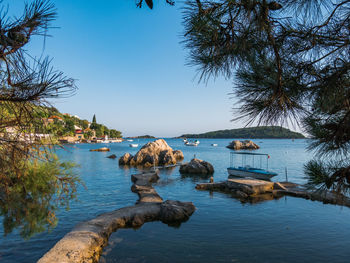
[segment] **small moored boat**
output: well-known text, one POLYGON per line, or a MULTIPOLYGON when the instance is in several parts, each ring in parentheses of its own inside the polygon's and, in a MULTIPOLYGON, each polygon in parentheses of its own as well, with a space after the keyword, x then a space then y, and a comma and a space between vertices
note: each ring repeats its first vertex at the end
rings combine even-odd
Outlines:
POLYGON ((212 144, 211 145, 211 146, 216 147, 219 145, 214 143, 212 144))
POLYGON ((138 146, 138 144, 130 144, 129 146, 133 148, 137 148, 138 146))
POLYGON ((258 153, 242 152, 231 152, 230 155, 230 163, 231 161, 230 167, 227 168, 229 175, 229 177, 233 176, 234 177, 248 177, 257 179, 268 180, 277 175, 277 173, 269 171, 268 168, 268 159, 271 157, 267 154, 258 153), (233 162, 235 155, 242 155, 242 166, 234 166, 233 162), (266 156, 266 169, 262 169, 262 158, 266 156), (247 157, 251 157, 252 165, 253 166, 247 165, 246 166, 246 161, 247 157), (260 164, 259 168, 255 167, 255 157, 260 157, 260 161, 256 162, 260 164))
POLYGON ((187 141, 186 140, 185 145, 188 146, 198 146, 200 142, 197 140, 193 141, 195 142, 187 141))

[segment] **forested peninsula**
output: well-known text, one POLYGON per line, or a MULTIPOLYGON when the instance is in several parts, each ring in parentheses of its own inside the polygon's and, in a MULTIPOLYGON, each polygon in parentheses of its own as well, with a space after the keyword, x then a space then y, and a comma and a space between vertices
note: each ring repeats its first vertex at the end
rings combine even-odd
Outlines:
POLYGON ((290 130, 286 128, 274 126, 261 126, 259 127, 254 127, 234 129, 230 129, 213 131, 199 134, 184 134, 179 137, 182 138, 248 138, 252 139, 257 138, 272 138, 281 139, 285 138, 296 139, 301 139, 306 137, 303 134, 296 132, 290 130))

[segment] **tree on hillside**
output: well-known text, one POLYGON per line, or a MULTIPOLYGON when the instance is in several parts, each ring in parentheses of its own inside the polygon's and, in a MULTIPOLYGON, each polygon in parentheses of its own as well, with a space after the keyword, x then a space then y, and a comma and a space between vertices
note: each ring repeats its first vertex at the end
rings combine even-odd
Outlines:
POLYGON ((51 149, 43 144, 41 139, 34 134, 38 131, 43 131, 42 111, 50 111, 48 100, 60 97, 66 97, 72 95, 76 88, 73 79, 65 77, 63 73, 55 70, 51 67, 49 58, 42 59, 36 58, 25 49, 26 46, 34 36, 46 36, 47 32, 56 16, 55 7, 49 1, 41 0, 35 0, 30 4, 26 4, 23 15, 17 18, 7 16, 6 7, 1 6, 0 41, 0 79, 1 83, 0 92, 0 215, 4 217, 5 234, 15 227, 23 226, 21 233, 25 236, 29 236, 38 230, 42 230, 43 225, 51 226, 55 224, 55 208, 60 204, 66 203, 75 195, 78 178, 71 172, 72 165, 60 162, 52 153, 51 149))
POLYGON ((109 136, 112 138, 122 138, 122 133, 119 131, 114 129, 110 129, 109 132, 109 136))
POLYGON ((350 0, 281 0, 277 1, 259 0, 242 0, 238 1, 226 0, 187 0, 184 16, 185 34, 184 43, 190 51, 190 62, 198 67, 202 79, 220 75, 236 80, 233 92, 239 100, 239 107, 235 107, 236 113, 248 123, 271 124, 284 124, 299 123, 312 138, 310 148, 317 151, 317 159, 307 164, 305 168, 311 184, 318 185, 340 191, 348 191, 350 187, 350 164, 349 160, 350 134, 350 0))
POLYGON ((96 130, 98 127, 98 125, 96 121, 96 117, 94 113, 92 120, 92 122, 90 126, 91 129, 96 130))

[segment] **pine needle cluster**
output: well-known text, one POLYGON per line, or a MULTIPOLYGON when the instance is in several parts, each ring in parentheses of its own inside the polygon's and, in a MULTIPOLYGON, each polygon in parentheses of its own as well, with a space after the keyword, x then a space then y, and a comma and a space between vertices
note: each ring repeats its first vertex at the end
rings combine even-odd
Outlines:
MULTIPOLYGON (((228 78, 234 78, 235 84, 232 92, 239 100, 239 105, 234 108, 238 119, 245 119, 248 124, 255 122, 266 125, 278 125, 299 124, 312 139, 309 148, 317 151, 319 158, 327 158, 337 162, 339 169, 348 167, 345 160, 349 158, 350 140, 350 0, 281 0, 277 1, 259 0, 192 0, 186 2, 184 14, 185 37, 184 44, 190 51, 189 60, 191 65, 196 66, 204 79, 214 76, 223 75, 228 78)), ((329 176, 346 177, 350 180, 349 172, 337 173, 332 165, 329 176)), ((335 184, 327 184, 328 188, 341 189, 335 184)))

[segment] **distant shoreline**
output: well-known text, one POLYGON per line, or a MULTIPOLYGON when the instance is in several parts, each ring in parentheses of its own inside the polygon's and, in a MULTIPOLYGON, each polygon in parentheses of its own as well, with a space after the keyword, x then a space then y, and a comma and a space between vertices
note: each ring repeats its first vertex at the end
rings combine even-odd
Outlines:
POLYGON ((306 138, 303 134, 296 132, 290 130, 286 128, 275 126, 261 126, 257 127, 251 127, 247 128, 231 129, 212 131, 204 133, 196 134, 184 134, 176 138, 198 138, 219 139, 219 138, 226 139, 233 139, 237 138, 244 139, 244 138, 251 139, 304 139, 306 138))

